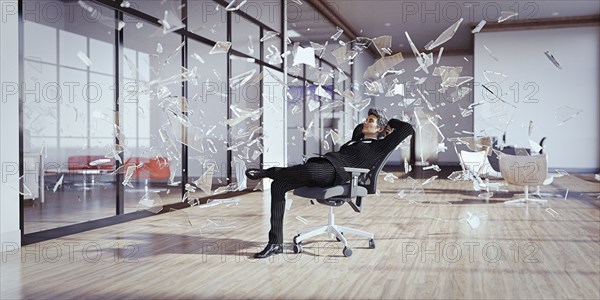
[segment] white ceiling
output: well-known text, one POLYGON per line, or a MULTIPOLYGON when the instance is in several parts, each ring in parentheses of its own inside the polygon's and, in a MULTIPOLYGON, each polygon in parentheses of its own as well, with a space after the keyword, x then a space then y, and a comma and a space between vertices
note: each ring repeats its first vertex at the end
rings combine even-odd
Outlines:
POLYGON ((467 50, 471 48, 472 38, 471 29, 484 19, 489 23, 497 23, 501 11, 510 11, 519 12, 518 16, 511 18, 518 21, 534 19, 600 15, 600 1, 596 0, 561 1, 550 0, 538 1, 437 1, 372 0, 326 0, 338 16, 342 17, 358 35, 372 38, 383 35, 392 35, 392 51, 411 51, 404 33, 406 30, 418 48, 422 49, 429 41, 434 40, 445 30, 459 19, 464 19, 453 38, 442 46, 447 50, 467 50))

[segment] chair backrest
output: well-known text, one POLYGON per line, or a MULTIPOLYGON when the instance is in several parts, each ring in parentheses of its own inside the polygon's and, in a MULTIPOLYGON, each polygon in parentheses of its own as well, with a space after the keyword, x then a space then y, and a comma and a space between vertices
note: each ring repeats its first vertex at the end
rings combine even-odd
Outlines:
POLYGON ((367 190, 368 194, 376 194, 377 180, 380 172, 383 168, 387 162, 389 158, 394 151, 392 150, 383 157, 381 158, 371 167, 369 172, 363 175, 359 179, 359 185, 365 187, 367 190))
POLYGON ((547 166, 547 158, 546 154, 531 156, 527 156, 509 155, 502 153, 499 156, 500 171, 503 177, 508 183, 523 186, 533 186, 542 185, 546 178, 548 173, 547 166))
POLYGON ((470 170, 474 175, 478 176, 485 162, 486 152, 484 151, 473 152, 461 150, 460 154, 463 165, 463 170, 470 170))

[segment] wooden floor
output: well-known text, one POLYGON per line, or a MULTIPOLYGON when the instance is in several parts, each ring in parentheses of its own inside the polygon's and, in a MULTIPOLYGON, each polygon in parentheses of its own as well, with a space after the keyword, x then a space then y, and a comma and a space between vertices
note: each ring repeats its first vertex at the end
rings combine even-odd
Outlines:
POLYGON ((520 190, 512 185, 507 193, 497 193, 488 201, 478 198, 470 183, 437 180, 424 186, 426 195, 424 202, 416 203, 395 197, 401 186, 407 186, 407 181, 380 182, 380 194, 368 197, 364 202, 364 212, 358 215, 346 205, 336 209, 336 223, 374 232, 377 249, 369 249, 367 240, 348 237, 354 253, 351 257, 343 257, 341 244, 323 236, 314 242, 305 244, 304 253, 297 255, 291 251, 291 240, 297 229, 327 222, 327 207, 294 196, 285 221, 287 252, 262 261, 250 258, 265 245, 268 228, 268 195, 258 192, 241 196, 239 205, 225 204, 209 207, 193 207, 27 246, 19 251, 13 251, 12 245, 3 245, 1 269, 1 299, 26 298, 32 299, 129 298, 201 298, 254 299, 277 298, 308 299, 398 299, 402 298, 537 299, 543 298, 600 299, 600 185, 590 176, 571 175, 557 179, 542 191, 555 194, 545 206, 514 206, 502 204, 520 190), (471 226, 466 220, 471 214, 480 218, 479 226, 471 220, 471 226), (307 225, 296 217, 306 218, 307 225))

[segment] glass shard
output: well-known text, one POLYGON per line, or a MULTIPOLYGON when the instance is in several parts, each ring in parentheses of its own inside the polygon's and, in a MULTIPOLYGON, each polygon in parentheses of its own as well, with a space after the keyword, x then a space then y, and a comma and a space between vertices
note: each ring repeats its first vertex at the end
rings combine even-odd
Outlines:
POLYGON ((437 39, 427 47, 424 48, 429 51, 437 47, 451 39, 453 37, 463 20, 463 18, 461 18, 447 29, 439 35, 437 39))
POLYGON ((555 58, 550 52, 551 51, 545 51, 544 53, 546 56, 557 68, 562 69, 561 65, 558 62, 555 58))
POLYGON ((558 108, 557 108, 555 112, 555 118, 558 123, 558 127, 562 125, 568 121, 574 118, 582 112, 582 110, 581 110, 567 106, 562 106, 558 108))
POLYGON ((88 67, 92 65, 92 62, 86 54, 81 51, 78 51, 77 55, 80 60, 88 67))
POLYGON ((433 176, 429 178, 421 184, 423 186, 428 184, 434 182, 435 178, 436 180, 438 176, 436 175, 433 176))
POLYGON ((306 225, 308 225, 308 221, 304 218, 300 216, 296 216, 296 219, 300 221, 306 225))
POLYGON ((296 51, 293 60, 293 66, 299 65, 300 64, 304 64, 308 65, 312 67, 315 67, 315 53, 314 48, 310 47, 305 48, 299 46, 296 51))
POLYGON ((149 191, 144 194, 140 200, 137 205, 137 209, 140 210, 147 210, 155 214, 159 213, 163 208, 163 203, 162 199, 158 193, 154 191, 149 191))
POLYGON ((484 74, 485 79, 489 82, 501 83, 505 81, 509 76, 502 73, 492 71, 484 70, 483 74, 484 74))
POLYGON ((227 5, 226 10, 229 11, 234 11, 239 10, 242 5, 243 5, 248 1, 246 0, 233 0, 227 5))
POLYGON ((227 53, 229 50, 231 46, 231 42, 221 41, 217 41, 216 43, 210 51, 209 54, 227 53))
POLYGON ((559 214, 555 210, 551 208, 547 208, 545 211, 549 213, 552 217, 557 218, 558 218, 559 214))
POLYGON ((264 35, 260 40, 260 42, 263 42, 279 35, 279 33, 274 31, 267 31, 264 35))
POLYGON ((385 181, 387 182, 394 183, 394 180, 397 179, 398 179, 398 177, 394 175, 394 174, 390 172, 391 173, 386 173, 385 177, 384 178, 385 181))
MULTIPOLYGON (((439 64, 444 50, 444 47, 441 47, 438 53, 438 58, 437 56, 436 64, 439 64)), ((438 75, 434 74, 432 75, 436 76, 438 75)))
POLYGON ((57 189, 63 184, 64 176, 64 174, 62 174, 62 176, 60 178, 55 184, 53 188, 53 193, 56 193, 57 189))
POLYGON ((501 11, 501 15, 498 19, 498 23, 504 22, 505 21, 509 19, 518 15, 518 13, 511 11, 501 11))
POLYGON ((341 35, 342 35, 344 31, 341 28, 337 27, 337 32, 332 36, 331 37, 332 40, 337 41, 341 35))
POLYGON ((388 35, 385 36, 381 36, 373 39, 372 41, 373 45, 375 45, 376 49, 383 58, 389 52, 391 48, 392 36, 388 35))
POLYGON ((496 61, 500 61, 499 60, 489 48, 485 45, 484 44, 484 48, 491 58, 492 58, 496 61))
POLYGON ((473 33, 477 33, 481 31, 481 30, 487 22, 486 20, 481 20, 478 24, 471 32, 473 33))
POLYGON ((469 212, 467 212, 468 216, 466 220, 471 229, 475 229, 479 227, 480 223, 480 218, 476 215, 469 212))
POLYGON ((168 216, 170 225, 176 227, 182 227, 184 228, 193 227, 192 223, 190 220, 189 214, 183 210, 171 208, 170 207, 168 216))

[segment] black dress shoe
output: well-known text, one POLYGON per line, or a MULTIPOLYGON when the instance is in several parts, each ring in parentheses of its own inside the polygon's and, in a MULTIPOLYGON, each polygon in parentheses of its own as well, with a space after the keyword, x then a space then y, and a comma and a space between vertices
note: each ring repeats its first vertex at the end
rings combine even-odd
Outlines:
POLYGON ((255 180, 261 179, 267 177, 265 171, 261 169, 256 169, 252 168, 246 170, 245 175, 246 175, 248 179, 255 180))
POLYGON ((274 254, 284 253, 283 252, 283 245, 281 244, 274 244, 268 243, 264 250, 254 255, 255 258, 266 258, 274 254))

